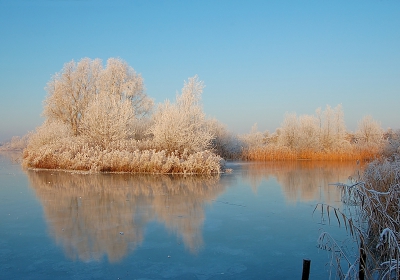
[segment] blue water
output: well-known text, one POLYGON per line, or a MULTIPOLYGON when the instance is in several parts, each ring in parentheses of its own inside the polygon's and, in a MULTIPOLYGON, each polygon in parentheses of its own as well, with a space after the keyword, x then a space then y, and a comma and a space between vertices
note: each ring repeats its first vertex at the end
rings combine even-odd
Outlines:
POLYGON ((348 238, 346 231, 335 223, 321 222, 319 210, 313 214, 316 203, 323 202, 341 208, 340 193, 327 183, 346 181, 359 167, 354 163, 298 162, 292 163, 248 163, 234 162, 228 163, 232 173, 212 177, 111 174, 73 174, 65 172, 23 170, 11 155, 0 154, 0 279, 301 279, 303 259, 311 259, 311 270, 310 279, 327 279, 329 275, 329 253, 317 248, 317 239, 322 229, 328 231, 340 241, 348 238))

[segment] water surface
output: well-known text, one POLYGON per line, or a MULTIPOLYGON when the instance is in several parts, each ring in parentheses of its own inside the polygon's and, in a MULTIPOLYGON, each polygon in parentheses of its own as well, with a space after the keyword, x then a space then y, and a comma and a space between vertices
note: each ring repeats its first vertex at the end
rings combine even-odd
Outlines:
POLYGON ((342 208, 339 191, 328 183, 344 182, 360 168, 355 162, 339 163, 306 161, 267 163, 229 162, 232 173, 219 176, 186 176, 114 174, 83 174, 62 172, 22 170, 18 162, 12 156, 2 153, 0 159, 0 279, 253 279, 301 279, 302 259, 311 259, 311 279, 326 279, 328 275, 328 253, 317 248, 317 239, 321 230, 327 230, 339 239, 347 238, 346 231, 337 227, 336 223, 326 224, 321 221, 319 213, 312 214, 316 204, 322 202, 342 208))

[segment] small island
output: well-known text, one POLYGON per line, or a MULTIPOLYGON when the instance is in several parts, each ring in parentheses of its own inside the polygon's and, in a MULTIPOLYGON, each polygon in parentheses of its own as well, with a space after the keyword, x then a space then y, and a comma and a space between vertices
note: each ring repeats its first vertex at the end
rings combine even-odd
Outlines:
POLYGON ((29 136, 28 144, 23 154, 23 165, 30 168, 73 170, 100 172, 164 173, 205 174, 220 173, 223 169, 223 159, 212 150, 214 135, 211 131, 212 122, 205 117, 200 102, 203 84, 197 77, 190 78, 185 83, 181 94, 177 95, 175 104, 167 101, 153 110, 153 100, 146 95, 142 77, 122 60, 113 58, 108 59, 106 67, 103 68, 101 60, 84 58, 77 63, 73 61, 65 64, 61 72, 54 75, 47 85, 46 89, 48 94, 44 104, 44 123, 29 136))

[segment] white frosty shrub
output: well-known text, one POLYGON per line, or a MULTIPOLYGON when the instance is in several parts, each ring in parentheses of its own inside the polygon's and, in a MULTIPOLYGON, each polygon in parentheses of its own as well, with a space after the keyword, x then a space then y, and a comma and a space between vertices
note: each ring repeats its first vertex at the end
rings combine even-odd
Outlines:
POLYGON ((268 132, 264 133, 264 134, 258 130, 258 126, 256 122, 252 127, 249 133, 247 134, 240 135, 239 137, 242 142, 242 145, 246 147, 252 148, 256 148, 261 147, 266 143, 266 137, 265 136, 269 134, 268 132))
POLYGON ((84 117, 81 125, 80 134, 86 138, 92 145, 97 145, 104 148, 111 146, 114 142, 126 139, 134 133, 132 130, 132 126, 135 117, 133 108, 130 100, 127 99, 123 100, 104 94, 100 94, 93 100, 90 103, 85 111, 84 117))
POLYGON ((340 105, 332 109, 329 104, 323 112, 319 107, 316 111, 316 115, 302 115, 298 117, 295 113, 289 114, 287 113, 277 136, 277 144, 283 146, 287 147, 298 152, 308 151, 317 152, 325 151, 326 152, 332 152, 343 151, 349 148, 349 143, 346 139, 346 129, 344 121, 342 106, 340 105))
POLYGON ((386 142, 384 150, 384 154, 387 158, 388 157, 398 158, 400 154, 400 130, 394 131, 393 132, 390 128, 386 133, 385 142, 386 142))
POLYGON ((209 119, 207 122, 208 129, 213 136, 214 134, 214 138, 212 141, 212 148, 215 153, 226 159, 236 159, 240 157, 241 149, 243 145, 242 141, 239 140, 236 136, 229 132, 225 125, 224 125, 215 119, 209 119))
POLYGON ((363 146, 379 146, 382 144, 383 138, 383 130, 381 127, 381 125, 370 116, 368 115, 363 118, 358 124, 358 128, 356 132, 356 136, 360 145, 363 146))
POLYGON ((13 136, 11 140, 8 142, 1 144, 0 142, 0 151, 21 151, 26 148, 30 137, 32 133, 30 131, 29 133, 21 137, 17 136, 13 136))
POLYGON ((68 138, 72 136, 71 132, 68 127, 64 124, 59 122, 44 122, 41 126, 37 127, 35 131, 29 139, 27 147, 30 150, 34 150, 40 147, 48 144, 52 144, 62 139, 68 138))
POLYGON ((278 144, 287 147, 293 150, 296 146, 296 142, 298 138, 299 132, 299 128, 297 115, 293 113, 291 114, 286 114, 284 120, 280 129, 280 132, 278 140, 278 144))
MULTIPOLYGON (((54 145, 56 145, 63 141, 68 141, 72 139, 72 135, 71 131, 67 125, 60 122, 46 122, 38 127, 32 135, 30 136, 27 147, 24 151, 24 159, 23 164, 26 166, 40 166, 42 162, 49 158, 52 158, 55 153, 54 145)), ((53 160, 47 164, 52 167, 53 164, 53 160)))
POLYGON ((298 151, 319 151, 319 138, 317 118, 314 116, 307 115, 303 115, 298 118, 298 135, 295 141, 295 146, 298 151))
POLYGON ((344 115, 342 106, 340 104, 334 108, 331 108, 328 104, 323 112, 319 107, 316 111, 318 121, 319 131, 319 142, 322 148, 326 151, 336 151, 343 150, 343 147, 347 147, 346 134, 346 128, 344 120, 344 115))
POLYGON ((214 137, 208 130, 205 115, 200 104, 199 104, 204 85, 196 75, 185 82, 182 90, 182 94, 177 96, 175 105, 171 103, 167 100, 164 104, 160 105, 155 113, 152 126, 149 132, 153 134, 154 145, 160 150, 166 150, 170 152, 178 151, 178 153, 182 153, 186 149, 189 153, 193 153, 209 149, 211 146, 211 142, 214 137))

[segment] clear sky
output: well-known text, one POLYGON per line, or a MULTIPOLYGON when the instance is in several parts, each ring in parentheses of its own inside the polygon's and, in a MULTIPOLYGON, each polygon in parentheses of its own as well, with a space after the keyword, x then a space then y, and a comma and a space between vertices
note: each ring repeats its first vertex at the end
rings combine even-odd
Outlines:
POLYGON ((42 103, 46 96, 44 88, 51 76, 62 69, 64 63, 86 57, 106 60, 110 57, 120 57, 143 76, 148 94, 158 103, 168 99, 173 100, 187 78, 197 74, 206 86, 203 96, 203 103, 206 114, 226 124, 231 131, 241 133, 248 132, 255 122, 260 129, 273 131, 280 126, 286 112, 312 115, 317 107, 343 105, 348 130, 354 130, 362 116, 370 115, 381 123, 383 128, 400 128, 400 0, 350 0, 242 1, 188 1, 156 1, 43 0, 0 0, 0 142, 34 129, 42 123, 42 103))

